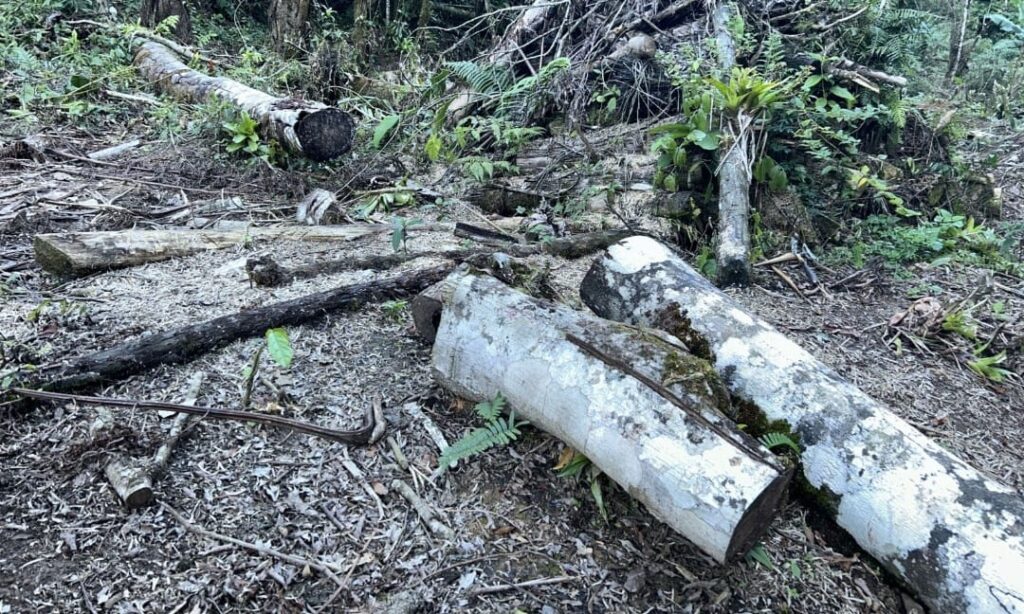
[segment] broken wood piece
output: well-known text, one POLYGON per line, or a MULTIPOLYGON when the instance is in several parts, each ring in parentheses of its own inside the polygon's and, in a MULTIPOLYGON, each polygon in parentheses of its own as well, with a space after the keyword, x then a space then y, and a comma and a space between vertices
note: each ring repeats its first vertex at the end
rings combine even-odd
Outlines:
POLYGON ((149 334, 117 345, 109 349, 82 356, 53 367, 13 373, 14 383, 24 388, 44 388, 51 391, 66 392, 120 379, 159 365, 185 362, 207 352, 224 346, 235 340, 263 334, 267 329, 306 323, 333 312, 356 307, 366 302, 394 299, 413 295, 443 278, 450 269, 445 265, 411 270, 402 274, 366 282, 344 285, 328 290, 269 305, 219 317, 208 321, 162 332, 149 334))
MULTIPOLYGON (((751 271, 750 266, 749 198, 751 174, 750 148, 752 119, 741 107, 724 119, 728 128, 719 148, 718 182, 719 186, 718 223, 716 257, 718 268, 718 285, 723 286, 744 286, 749 284, 751 271)), ((735 44, 729 29, 730 14, 734 12, 729 4, 722 2, 714 9, 712 17, 719 55, 719 64, 724 75, 729 76, 735 64, 735 44)))
POLYGON ((791 473, 773 455, 733 425, 723 412, 731 412, 728 397, 707 363, 691 355, 677 339, 655 331, 627 327, 523 294, 488 276, 460 270, 447 277, 442 288, 443 311, 432 354, 434 379, 457 395, 476 401, 493 399, 500 391, 518 416, 576 448, 652 512, 716 560, 722 563, 747 550, 766 529, 785 491, 791 473))
POLYGON ((44 234, 36 235, 33 242, 36 260, 43 269, 53 274, 65 276, 81 276, 92 272, 139 265, 214 250, 238 246, 250 241, 350 241, 387 230, 387 226, 372 224, 348 224, 339 226, 305 227, 292 226, 272 227, 249 227, 238 230, 132 230, 44 234))
MULTIPOLYGON (((141 466, 129 466, 119 459, 112 460, 105 469, 105 474, 119 498, 127 508, 133 509, 148 505, 153 500, 153 485, 166 470, 172 452, 189 420, 190 415, 186 413, 173 413, 174 418, 170 431, 150 462, 141 466)), ((195 406, 202 383, 206 374, 199 370, 189 380, 189 389, 182 404, 188 406, 195 406)))
POLYGON ((297 206, 296 215, 297 222, 301 224, 314 225, 319 224, 330 207, 337 203, 337 199, 333 193, 327 190, 317 188, 304 197, 297 206))
POLYGON ((99 405, 158 411, 167 410, 208 418, 255 423, 282 428, 346 444, 365 445, 371 443, 374 434, 378 429, 374 407, 367 407, 364 426, 354 430, 338 430, 275 415, 249 411, 194 406, 172 403, 88 396, 13 387, 5 390, 24 397, 40 400, 64 401, 82 404, 99 405))
POLYGON ((733 395, 751 404, 760 417, 745 420, 750 430, 780 420, 788 425, 802 448, 800 467, 810 491, 809 499, 828 510, 859 545, 915 591, 933 612, 991 612, 1024 611, 1024 502, 1019 493, 985 476, 921 433, 708 282, 667 247, 648 237, 632 237, 615 245, 591 267, 581 287, 581 299, 598 315, 631 324, 663 327, 670 332, 687 335, 705 347, 733 395))
POLYGON ((455 236, 489 244, 506 244, 508 243, 515 244, 520 242, 516 237, 507 234, 478 227, 467 223, 457 222, 454 231, 455 236))
POLYGON ((290 97, 276 97, 224 77, 212 77, 187 67, 172 50, 159 42, 147 41, 139 45, 135 58, 135 64, 141 74, 169 94, 192 102, 204 102, 212 98, 217 98, 233 104, 259 122, 263 136, 277 141, 286 149, 316 161, 327 161, 338 157, 350 151, 354 138, 355 122, 349 114, 339 109, 316 102, 290 97))
POLYGON ((87 158, 97 161, 106 161, 118 158, 123 154, 137 147, 141 144, 141 140, 135 139, 124 143, 96 151, 87 154, 87 158))
POLYGON ((401 480, 396 478, 391 482, 391 488, 399 493, 406 499, 416 512, 430 531, 443 538, 449 539, 454 536, 454 532, 439 519, 439 514, 416 493, 408 484, 401 480))

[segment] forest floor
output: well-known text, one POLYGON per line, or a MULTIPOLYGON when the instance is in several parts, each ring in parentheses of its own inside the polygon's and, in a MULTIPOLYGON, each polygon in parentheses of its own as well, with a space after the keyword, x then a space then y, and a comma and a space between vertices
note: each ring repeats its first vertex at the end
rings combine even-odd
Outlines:
MULTIPOLYGON (((372 397, 384 397, 389 434, 409 461, 403 470, 389 444, 353 447, 237 422, 196 421, 174 452, 168 474, 157 484, 157 500, 206 530, 322 563, 333 569, 342 586, 315 571, 188 531, 164 506, 126 513, 103 476, 110 458, 151 456, 169 426, 154 413, 117 410, 114 429, 91 433, 98 410, 69 404, 41 404, 29 413, 2 416, 0 426, 0 611, 382 611, 387 611, 668 612, 906 612, 902 592, 876 564, 843 539, 832 523, 798 500, 789 501, 762 541, 771 565, 745 559, 720 567, 614 487, 605 487, 608 521, 600 516, 585 482, 559 477, 553 469, 563 445, 534 428, 508 448, 492 450, 436 478, 438 449, 423 423, 432 420, 452 442, 474 423, 472 412, 435 386, 429 368, 430 348, 415 335, 407 310, 371 305, 290 330, 296 360, 287 374, 268 366, 253 396, 253 407, 337 428, 355 427, 372 397), (412 484, 455 532, 451 539, 432 534, 391 484, 397 478, 412 484)), ((271 252, 280 263, 391 252, 388 235, 342 244, 254 243, 68 281, 48 277, 34 265, 31 241, 41 231, 161 227, 173 197, 239 196, 261 221, 292 217, 294 204, 312 183, 332 190, 332 180, 220 161, 202 142, 148 142, 125 159, 100 165, 69 156, 49 162, 0 160, 0 324, 7 360, 47 363, 111 346, 116 342, 376 276, 366 270, 323 276, 274 289, 252 287, 243 269, 246 257, 271 252)), ((1024 390, 1016 377, 997 385, 969 370, 958 348, 897 341, 888 321, 925 295, 947 304, 984 298, 1012 328, 1024 315, 1024 282, 1018 278, 952 262, 891 269, 876 263, 848 283, 801 297, 770 270, 757 269, 753 287, 729 293, 919 429, 983 472, 1024 493, 1024 390)), ((263 340, 247 338, 184 365, 160 367, 96 392, 109 397, 172 401, 181 399, 193 374, 204 373, 198 405, 237 405, 244 369, 263 340)), ((552 267, 552 281, 566 301, 581 308, 577 288, 593 257, 573 261, 536 257, 552 267)), ((1010 158, 995 173, 1004 193, 1004 219, 1024 221, 1021 161, 1010 158)), ((77 156, 129 138, 110 134, 105 141, 69 129, 49 135, 51 148, 77 156)), ((449 233, 412 230, 408 248, 413 252, 459 247, 449 233)), ((833 268, 820 272, 826 289, 858 270, 825 258, 833 268)), ((427 220, 480 220, 457 208, 416 213, 427 220)))

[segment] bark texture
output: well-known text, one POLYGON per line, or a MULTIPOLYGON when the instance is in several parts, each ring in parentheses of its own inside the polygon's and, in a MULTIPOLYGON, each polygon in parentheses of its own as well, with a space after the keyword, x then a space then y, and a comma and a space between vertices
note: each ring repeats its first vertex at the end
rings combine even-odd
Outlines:
POLYGON ((729 399, 707 363, 689 354, 678 340, 657 332, 626 327, 553 303, 534 299, 484 275, 459 270, 446 279, 440 292, 443 308, 431 358, 436 380, 457 394, 475 400, 491 399, 501 391, 517 414, 580 451, 658 517, 721 563, 744 551, 766 530, 791 475, 770 452, 733 426, 721 411, 729 399))
POLYGON ((277 140, 284 148, 317 161, 334 159, 348 152, 351 148, 354 136, 355 123, 351 116, 340 109, 317 102, 274 96, 224 77, 212 77, 189 68, 168 47, 152 41, 141 43, 135 58, 135 64, 142 75, 167 93, 186 100, 200 102, 214 97, 229 101, 258 121, 263 135, 277 140))
POLYGON ((176 15, 179 19, 173 31, 175 38, 184 43, 190 43, 192 38, 192 31, 189 13, 184 0, 142 0, 140 7, 140 23, 147 28, 154 28, 167 18, 176 15))
POLYGON ((237 246, 251 240, 334 241, 350 241, 383 231, 387 226, 369 224, 352 224, 343 226, 255 228, 233 231, 211 230, 137 230, 42 234, 34 237, 34 249, 37 262, 45 271, 62 276, 76 276, 98 271, 134 266, 202 252, 237 246))
MULTIPOLYGON (((750 159, 750 126, 753 119, 741 110, 726 120, 731 138, 724 138, 720 147, 720 159, 718 173, 719 182, 718 243, 716 252, 719 286, 748 285, 750 277, 750 264, 749 201, 751 164, 750 159)), ((727 77, 735 65, 735 45, 728 29, 730 6, 722 2, 713 13, 713 22, 722 71, 727 77)))
POLYGON ((589 271, 580 290, 583 301, 601 316, 638 325, 659 325, 702 345, 713 354, 714 366, 734 395, 755 405, 767 421, 785 420, 800 438, 802 475, 817 498, 859 545, 910 586, 934 612, 1024 612, 1024 501, 1015 491, 991 480, 938 445, 851 384, 764 321, 757 318, 714 287, 665 246, 647 237, 632 237, 613 246, 589 271))
POLYGON ((268 17, 271 38, 274 49, 282 55, 291 56, 301 49, 306 37, 308 28, 309 0, 271 0, 268 17))

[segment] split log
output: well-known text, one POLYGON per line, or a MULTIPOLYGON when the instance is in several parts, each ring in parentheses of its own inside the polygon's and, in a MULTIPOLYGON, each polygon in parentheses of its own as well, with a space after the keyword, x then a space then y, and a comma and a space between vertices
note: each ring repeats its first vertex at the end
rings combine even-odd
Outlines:
POLYGON ((450 269, 444 265, 407 271, 399 275, 367 282, 345 285, 329 290, 229 315, 168 331, 146 335, 99 352, 88 354, 53 367, 15 374, 15 383, 21 387, 63 392, 81 389, 121 379, 159 365, 186 362, 202 354, 222 347, 236 340, 262 334, 269 328, 302 324, 337 311, 354 308, 366 302, 400 298, 413 295, 443 278, 450 269))
MULTIPOLYGON (((753 119, 739 108, 734 115, 726 120, 731 138, 723 138, 720 147, 718 174, 719 182, 718 231, 716 255, 719 285, 748 285, 750 277, 749 197, 751 174, 750 149, 750 129, 753 119)), ((730 9, 729 4, 721 3, 715 10, 712 17, 722 71, 727 77, 735 65, 735 45, 728 28, 730 9)))
POLYGON ((754 428, 757 421, 785 421, 800 439, 802 475, 816 502, 824 506, 861 547, 912 588, 934 612, 1024 612, 1024 501, 1014 490, 995 482, 933 442, 762 320, 719 291, 665 246, 647 237, 632 237, 617 244, 592 266, 581 287, 582 300, 599 315, 635 325, 656 325, 705 347, 733 395, 752 404, 763 416, 743 420, 754 428))
POLYGON ((152 41, 141 43, 134 61, 141 74, 169 94, 189 101, 202 102, 212 98, 220 98, 235 105, 259 122, 263 136, 277 140, 284 148, 316 161, 325 161, 339 157, 350 150, 354 139, 355 122, 349 114, 335 107, 329 107, 321 103, 286 97, 276 97, 224 77, 212 77, 187 67, 168 47, 152 41))
POLYGON ((288 226, 231 230, 133 230, 43 234, 35 236, 33 244, 37 262, 45 271, 62 276, 77 276, 97 271, 134 266, 194 254, 199 252, 229 248, 256 240, 320 242, 325 241, 350 241, 387 230, 388 226, 372 224, 348 224, 339 226, 305 227, 288 226))
POLYGON ((657 516, 716 560, 722 563, 745 551, 767 529, 791 475, 772 454, 733 426, 721 411, 730 402, 707 364, 689 354, 677 339, 653 331, 630 328, 525 295, 488 276, 459 270, 447 278, 441 289, 443 308, 432 355, 433 372, 438 382, 460 396, 478 401, 504 394, 517 416, 524 418, 578 450, 657 516))

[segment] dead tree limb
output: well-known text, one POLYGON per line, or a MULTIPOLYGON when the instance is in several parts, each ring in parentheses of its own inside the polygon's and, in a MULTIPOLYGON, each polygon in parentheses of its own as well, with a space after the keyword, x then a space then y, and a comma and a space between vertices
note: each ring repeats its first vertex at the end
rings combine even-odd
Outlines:
POLYGON ((625 327, 557 304, 532 298, 485 275, 458 270, 446 279, 441 289, 442 312, 431 358, 436 381, 460 396, 478 401, 504 394, 517 415, 576 448, 652 512, 720 563, 747 549, 766 529, 785 490, 790 474, 773 455, 733 425, 722 412, 730 411, 728 396, 705 362, 692 356, 677 339, 648 330, 625 327))
POLYGON ((354 308, 365 302, 399 298, 415 294, 444 277, 450 266, 434 266, 410 271, 394 276, 367 282, 352 284, 278 303, 219 317, 208 321, 168 331, 146 335, 105 350, 72 359, 61 365, 34 371, 16 372, 14 381, 21 387, 63 392, 81 389, 120 379, 162 364, 182 363, 239 339, 263 334, 269 328, 307 323, 333 312, 354 308))
MULTIPOLYGON (((718 241, 716 253, 719 285, 748 285, 750 276, 749 194, 751 177, 750 146, 752 118, 739 107, 733 117, 726 117, 728 138, 722 138, 718 171, 719 184, 718 241)), ((728 26, 731 7, 723 2, 714 11, 712 17, 718 48, 721 69, 727 79, 735 64, 735 44, 729 31, 728 26)))
POLYGON ((276 97, 224 77, 211 77, 188 67, 168 47, 148 40, 140 45, 135 58, 135 64, 142 75, 167 93, 189 101, 202 102, 212 98, 218 98, 232 103, 258 121, 264 137, 276 139, 284 148, 317 161, 325 161, 339 157, 350 150, 354 139, 355 122, 349 114, 335 107, 329 107, 321 103, 285 97, 276 97))
POLYGON ((134 266, 214 250, 238 246, 247 241, 258 240, 315 242, 320 241, 350 241, 387 230, 387 225, 363 224, 349 224, 337 226, 303 227, 289 226, 281 227, 249 228, 234 231, 169 229, 165 230, 134 230, 44 234, 35 236, 33 243, 37 263, 47 272, 64 276, 77 276, 99 271, 134 266))
POLYGON ((364 427, 354 430, 338 430, 270 414, 248 411, 196 406, 182 404, 78 395, 20 388, 16 387, 8 390, 13 393, 28 398, 53 401, 65 401, 81 404, 98 405, 157 411, 168 411, 214 419, 256 423, 290 430, 346 444, 365 445, 373 441, 372 435, 378 428, 377 417, 372 404, 367 407, 364 427))
POLYGON ((859 545, 914 590, 933 612, 1024 612, 1024 500, 1015 490, 993 481, 934 442, 709 283, 667 247, 647 237, 632 237, 617 244, 592 266, 581 287, 581 298, 596 314, 633 325, 658 326, 705 349, 733 395, 751 404, 756 414, 743 422, 786 421, 802 447, 800 468, 811 492, 810 499, 828 510, 859 545))

